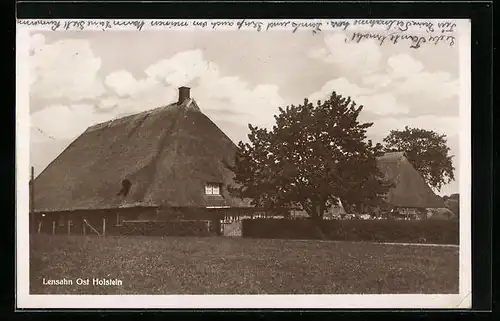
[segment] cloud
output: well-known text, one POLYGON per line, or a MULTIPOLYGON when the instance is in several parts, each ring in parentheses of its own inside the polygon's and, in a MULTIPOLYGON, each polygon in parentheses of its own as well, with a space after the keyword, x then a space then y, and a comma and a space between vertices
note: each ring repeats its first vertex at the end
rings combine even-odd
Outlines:
POLYGON ((333 91, 345 97, 351 97, 358 106, 363 105, 364 107, 363 112, 369 111, 368 112, 379 115, 404 114, 409 112, 409 106, 398 102, 396 98, 392 93, 386 92, 379 93, 372 88, 362 87, 350 82, 344 78, 337 78, 329 81, 318 91, 310 95, 309 99, 314 102, 318 100, 323 100, 328 99, 333 91))
POLYGON ((200 77, 208 71, 209 67, 209 63, 205 61, 201 50, 192 50, 175 54, 175 55, 168 59, 164 59, 148 67, 145 72, 148 76, 173 86, 182 86, 188 84, 195 79, 200 77))
POLYGON ((272 84, 258 84, 253 86, 238 76, 222 76, 220 69, 214 62, 207 65, 206 71, 199 79, 199 85, 192 91, 195 98, 200 104, 201 108, 214 111, 232 110, 233 113, 222 116, 219 112, 219 117, 228 120, 242 124, 246 124, 250 122, 255 125, 266 127, 270 127, 274 121, 273 115, 278 112, 278 108, 284 106, 284 100, 279 93, 279 86, 272 84))
POLYGON ((379 89, 388 87, 392 82, 392 78, 389 75, 385 74, 373 74, 367 76, 362 79, 363 84, 371 87, 374 89, 379 89))
POLYGON ((346 71, 346 76, 330 80, 317 91, 309 95, 310 100, 327 99, 333 90, 344 96, 350 96, 356 103, 365 106, 364 111, 383 116, 401 114, 423 114, 435 111, 435 108, 442 107, 444 113, 453 112, 458 115, 458 105, 448 99, 457 98, 459 91, 459 79, 452 79, 451 74, 443 71, 429 71, 421 61, 415 58, 409 53, 399 53, 390 56, 384 61, 380 47, 371 40, 364 40, 358 43, 345 41, 345 35, 338 33, 325 37, 325 47, 313 50, 309 53, 311 57, 324 61, 346 71))
POLYGON ((410 112, 410 107, 406 104, 399 102, 396 97, 392 93, 388 92, 379 93, 367 96, 361 96, 356 100, 359 104, 364 106, 364 111, 368 111, 375 114, 379 115, 383 115, 406 114, 410 112))
POLYGON ((148 78, 140 80, 136 80, 136 79, 132 74, 125 70, 121 70, 112 73, 108 75, 105 79, 105 84, 110 88, 119 96, 133 96, 138 93, 158 85, 160 83, 153 78, 148 78))
POLYGON ((394 79, 403 78, 409 78, 423 71, 424 67, 422 63, 411 56, 411 55, 405 53, 403 54, 397 54, 392 56, 388 58, 387 63, 389 68, 389 72, 390 76, 394 79))
POLYGON ((107 109, 112 109, 112 114, 109 114, 109 117, 121 117, 164 106, 165 106, 177 100, 177 88, 170 86, 166 86, 159 84, 157 84, 146 88, 132 95, 127 97, 111 96, 100 101, 97 105, 100 111, 104 111, 107 109))
POLYGON ((390 56, 385 60, 380 46, 372 39, 366 39, 360 42, 349 41, 344 33, 335 33, 324 37, 324 47, 314 49, 309 52, 309 57, 334 65, 338 69, 343 70, 349 79, 363 77, 358 85, 366 86, 368 90, 378 90, 389 91, 398 96, 417 96, 421 99, 438 102, 458 96, 459 90, 459 79, 452 79, 449 73, 441 71, 431 72, 426 70, 423 63, 408 53, 400 53, 390 56))
MULTIPOLYGON (((374 140, 379 141, 388 135, 391 130, 403 130, 406 126, 434 131, 441 134, 445 134, 449 138, 458 137, 459 133, 459 117, 437 117, 433 115, 422 115, 424 116, 410 117, 403 117, 399 118, 393 117, 380 118, 373 121, 374 123, 372 127, 368 129, 368 135, 374 140)), ((365 122, 371 121, 370 116, 362 113, 359 119, 365 122)))
POLYGON ((120 101, 120 99, 116 97, 112 96, 113 97, 108 97, 101 99, 97 105, 96 105, 98 113, 99 112, 104 112, 109 111, 115 108, 117 108, 120 101))
MULTIPOLYGON (((66 103, 54 104, 31 114, 31 126, 39 131, 43 131, 44 135, 35 135, 37 141, 46 141, 50 139, 61 140, 72 139, 81 134, 89 126, 112 119, 163 106, 176 101, 179 86, 185 85, 192 86, 192 97, 196 99, 202 111, 207 110, 207 115, 215 120, 235 123, 240 129, 250 123, 264 127, 270 127, 274 121, 273 116, 284 103, 283 99, 279 94, 278 86, 271 84, 260 84, 252 85, 239 77, 222 75, 217 64, 206 61, 201 50, 194 50, 179 53, 167 59, 163 59, 146 68, 144 78, 137 78, 128 71, 123 69, 112 72, 103 80, 109 91, 101 96, 94 104, 78 104, 66 103)), ((86 61, 76 61, 75 63, 86 63, 86 61)), ((73 69, 80 70, 79 65, 73 69)))
POLYGON ((361 87, 356 84, 351 83, 350 81, 345 78, 337 78, 329 81, 322 86, 320 90, 314 93, 309 96, 309 100, 314 101, 327 99, 331 94, 334 90, 336 93, 346 97, 350 96, 352 98, 360 96, 369 94, 373 92, 373 90, 366 88, 361 87))
POLYGON ((458 79, 452 80, 450 74, 445 72, 437 72, 433 73, 427 72, 423 72, 416 74, 400 83, 394 86, 397 92, 402 95, 417 95, 427 100, 439 102, 459 95, 459 83, 458 79))
POLYGON ((39 34, 35 34, 31 36, 30 63, 31 84, 30 92, 34 97, 47 99, 60 98, 66 98, 76 101, 83 99, 90 99, 95 98, 103 94, 105 90, 104 86, 97 76, 97 73, 101 66, 101 59, 95 56, 88 41, 71 39, 62 40, 49 44, 46 43, 43 35, 39 34))
POLYGON ((410 54, 404 53, 394 55, 388 58, 387 63, 387 73, 370 75, 364 78, 363 82, 376 88, 388 87, 392 88, 395 94, 402 95, 418 95, 419 99, 424 99, 430 101, 440 102, 459 95, 459 83, 458 79, 452 79, 449 73, 441 71, 432 72, 426 71, 422 62, 414 58, 410 54))
POLYGON ((221 87, 221 90, 211 91, 212 86, 204 87, 204 81, 199 87, 194 90, 193 94, 198 102, 202 111, 206 110, 207 115, 215 120, 228 121, 245 126, 249 123, 263 127, 270 128, 274 123, 273 115, 278 114, 278 107, 284 107, 284 99, 280 96, 278 86, 270 84, 260 84, 254 87, 251 86, 237 77, 224 77, 220 79, 220 83, 225 83, 227 87, 221 87), (224 113, 225 110, 231 110, 231 113, 224 113))
POLYGON ((52 105, 30 115, 30 124, 32 128, 42 130, 44 137, 52 137, 56 140, 64 140, 73 139, 85 131, 91 125, 109 120, 110 116, 109 114, 102 114, 94 112, 94 109, 92 105, 82 104, 68 105, 52 105))
POLYGON ((314 49, 309 54, 310 58, 318 59, 328 63, 334 64, 337 67, 346 71, 353 73, 365 75, 370 74, 380 69, 383 56, 380 47, 375 41, 371 39, 360 42, 349 42, 346 38, 348 34, 340 33, 333 33, 324 37, 325 48, 314 49))
POLYGON ((349 96, 355 101, 357 105, 363 105, 364 108, 359 117, 362 122, 374 122, 374 124, 369 130, 370 134, 375 137, 384 137, 388 134, 390 130, 399 129, 403 129, 407 126, 433 130, 439 133, 444 133, 450 137, 458 135, 459 127, 459 118, 455 116, 441 117, 434 115, 423 115, 414 117, 407 115, 410 111, 410 106, 398 101, 396 96, 389 92, 384 92, 380 93, 372 88, 362 87, 350 82, 344 78, 338 78, 328 82, 318 91, 308 96, 311 101, 328 99, 333 90, 345 97, 349 96))
POLYGON ((192 96, 198 103, 203 111, 207 110, 207 116, 223 121, 229 120, 246 125, 249 121, 255 125, 270 127, 274 121, 273 116, 284 103, 284 99, 280 96, 278 86, 271 84, 257 84, 253 86, 238 76, 223 76, 218 65, 205 59, 201 50, 191 50, 175 54, 170 58, 165 58, 147 67, 145 71, 146 77, 142 79, 137 79, 131 74, 125 70, 116 71, 108 75, 105 80, 106 85, 114 92, 98 104, 100 111, 116 106, 114 113, 119 113, 120 116, 158 107, 172 102, 177 99, 177 87, 182 86, 192 86, 192 96))

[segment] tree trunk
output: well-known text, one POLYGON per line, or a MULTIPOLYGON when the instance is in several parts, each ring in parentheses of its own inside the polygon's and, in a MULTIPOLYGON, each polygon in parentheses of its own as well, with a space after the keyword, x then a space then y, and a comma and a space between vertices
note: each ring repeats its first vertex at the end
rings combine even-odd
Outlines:
POLYGON ((311 212, 310 214, 312 218, 316 220, 320 220, 323 218, 324 206, 324 204, 322 207, 321 203, 316 201, 317 202, 313 202, 311 208, 311 212))
POLYGON ((325 206, 325 202, 317 202, 314 207, 313 209, 315 214, 313 217, 315 228, 317 230, 319 237, 323 240, 327 239, 326 235, 323 233, 322 228, 322 222, 321 222, 323 218, 325 206))
POLYGON ((316 220, 321 218, 319 207, 319 204, 316 202, 315 201, 312 205, 311 210, 312 218, 316 220))
POLYGON ((302 204, 303 211, 304 209, 310 217, 311 219, 318 220, 322 220, 324 215, 324 213, 326 206, 325 202, 323 202, 316 200, 314 200, 310 202, 310 206, 306 203, 302 204))

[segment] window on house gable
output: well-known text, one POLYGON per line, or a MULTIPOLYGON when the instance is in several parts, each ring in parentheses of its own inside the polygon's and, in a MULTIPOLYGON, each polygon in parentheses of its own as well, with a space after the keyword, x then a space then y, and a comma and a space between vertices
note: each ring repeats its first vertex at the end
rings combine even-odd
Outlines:
POLYGON ((205 194, 208 195, 220 195, 221 188, 221 184, 217 183, 207 183, 205 186, 205 194))

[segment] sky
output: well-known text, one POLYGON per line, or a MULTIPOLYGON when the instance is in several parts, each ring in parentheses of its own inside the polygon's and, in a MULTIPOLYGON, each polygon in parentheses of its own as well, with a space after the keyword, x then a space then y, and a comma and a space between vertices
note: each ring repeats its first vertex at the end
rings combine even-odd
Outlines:
POLYGON ((262 33, 247 31, 126 31, 99 32, 95 31, 79 31, 33 32, 30 37, 30 161, 37 175, 89 126, 112 119, 167 105, 177 99, 177 87, 191 86, 191 95, 197 102, 202 112, 215 122, 235 143, 247 139, 248 123, 264 127, 272 126, 278 107, 302 103, 305 98, 315 100, 327 98, 333 90, 344 96, 349 96, 359 105, 365 106, 359 120, 375 123, 368 131, 368 137, 379 143, 391 130, 402 129, 407 126, 432 130, 446 135, 456 170, 456 180, 440 189, 437 194, 446 195, 458 192, 459 146, 459 73, 458 46, 437 45, 413 49, 405 44, 380 45, 371 40, 365 40, 358 43, 346 43, 344 34, 337 32, 299 32, 277 31, 262 33))

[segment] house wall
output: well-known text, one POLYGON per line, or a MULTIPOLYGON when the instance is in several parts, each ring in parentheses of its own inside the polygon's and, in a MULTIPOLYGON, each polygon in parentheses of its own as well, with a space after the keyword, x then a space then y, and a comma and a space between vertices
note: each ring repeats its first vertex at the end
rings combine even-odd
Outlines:
POLYGON ((187 220, 209 220, 212 222, 211 227, 217 234, 221 234, 221 220, 224 216, 224 213, 217 211, 212 211, 202 208, 166 208, 129 208, 98 210, 74 211, 39 213, 35 213, 35 220, 30 233, 82 235, 93 235, 102 234, 103 230, 103 222, 105 219, 105 229, 106 235, 114 235, 118 234, 118 228, 123 225, 123 221, 164 221, 187 220))
POLYGON ((102 234, 105 226, 105 234, 113 234, 118 226, 124 220, 145 220, 156 216, 157 212, 157 208, 128 208, 124 209, 94 210, 39 213, 35 213, 35 218, 34 222, 35 226, 32 226, 32 233, 57 234, 68 234, 73 235, 86 234, 93 235, 102 234))
POLYGON ((190 220, 197 219, 206 219, 212 216, 205 208, 198 208, 176 207, 163 207, 158 209, 158 217, 156 217, 160 220, 173 220, 192 219, 190 220))
MULTIPOLYGON (((237 208, 227 209, 223 208, 217 209, 198 208, 192 207, 177 208, 169 207, 164 207, 160 208, 125 208, 119 209, 53 212, 41 214, 36 212, 35 227, 31 232, 34 233, 72 235, 103 235, 105 220, 105 235, 120 235, 124 227, 124 221, 136 221, 129 224, 136 224, 151 223, 137 221, 151 221, 159 223, 171 221, 209 221, 210 232, 216 235, 223 235, 225 230, 226 225, 240 222, 244 218, 254 218, 271 216, 276 217, 277 213, 268 213, 264 210, 260 211, 253 209, 246 210, 237 208)), ((282 215, 283 218, 288 215, 282 215)))
POLYGON ((214 211, 199 207, 180 207, 176 208, 168 207, 163 207, 158 210, 158 220, 163 221, 188 220, 206 220, 210 221, 210 231, 216 235, 222 235, 222 230, 221 221, 224 216, 223 209, 214 211))

